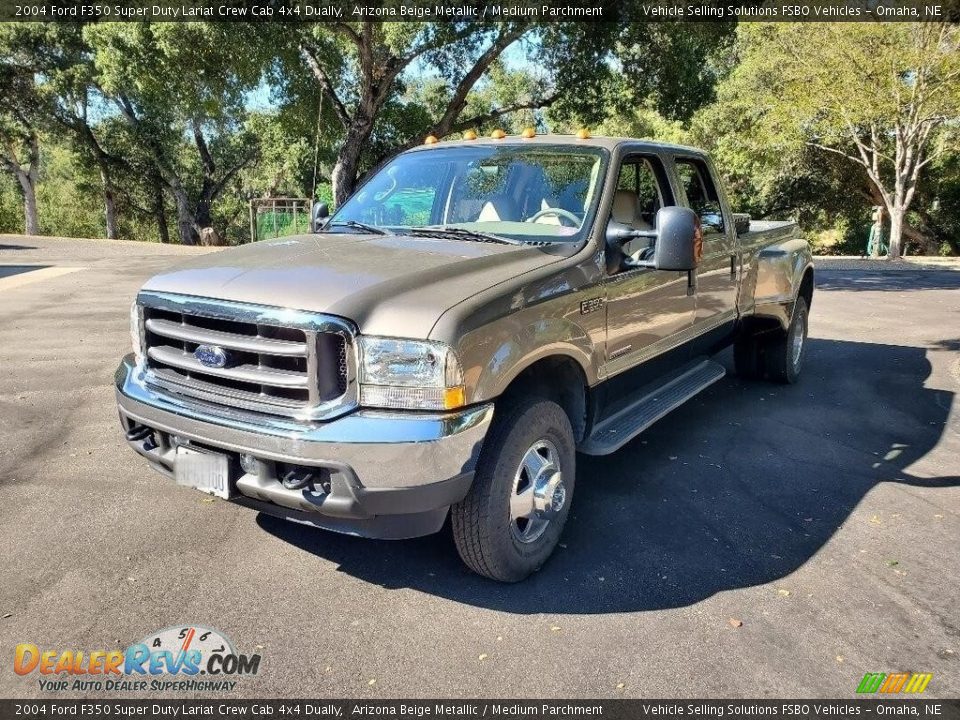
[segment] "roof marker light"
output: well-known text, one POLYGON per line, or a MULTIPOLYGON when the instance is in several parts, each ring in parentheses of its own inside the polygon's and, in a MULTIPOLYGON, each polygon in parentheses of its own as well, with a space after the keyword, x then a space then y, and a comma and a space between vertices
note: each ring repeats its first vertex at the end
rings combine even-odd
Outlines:
POLYGON ((431 134, 432 135, 428 135, 425 139, 424 144, 429 145, 435 144, 439 142, 437 137, 436 136, 431 134))
POLYGON ((527 127, 521 132, 521 137, 528 139, 535 137, 536 135, 535 129, 532 127, 527 127))
POLYGON ((579 139, 590 139, 591 135, 589 130, 585 128, 581 128, 581 129, 577 131, 576 136, 579 139))
POLYGON ((506 137, 506 133, 501 129, 497 128, 491 132, 490 137, 494 139, 502 139, 506 137))
POLYGON ((464 140, 473 140, 477 139, 477 133, 472 129, 468 129, 470 130, 465 131, 462 136, 464 140))

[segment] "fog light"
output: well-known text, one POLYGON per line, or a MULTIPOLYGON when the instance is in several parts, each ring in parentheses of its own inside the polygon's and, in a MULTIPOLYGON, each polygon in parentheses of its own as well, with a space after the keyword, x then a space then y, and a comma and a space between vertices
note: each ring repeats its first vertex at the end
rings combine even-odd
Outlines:
POLYGON ((258 471, 258 463, 256 458, 249 454, 240 454, 240 463, 241 467, 245 473, 257 475, 258 471))

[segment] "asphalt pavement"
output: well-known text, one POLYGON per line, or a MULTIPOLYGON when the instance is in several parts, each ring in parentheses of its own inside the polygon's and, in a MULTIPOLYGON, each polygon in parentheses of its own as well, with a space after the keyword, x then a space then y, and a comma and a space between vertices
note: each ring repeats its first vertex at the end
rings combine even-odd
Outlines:
MULTIPOLYGON (((128 307, 145 278, 202 249, 128 243, 0 236, 0 659, 0 697, 58 697, 40 690, 37 673, 21 678, 11 668, 16 644, 85 651, 122 649, 161 628, 196 623, 221 630, 241 652, 261 654, 260 670, 217 697, 852 697, 864 672, 932 672, 925 698, 960 696, 960 277, 956 270, 825 270, 818 273, 805 374, 795 387, 741 381, 731 374, 611 457, 579 457, 573 513, 558 552, 540 572, 522 584, 503 586, 469 574, 445 535, 400 542, 370 541, 304 528, 184 489, 151 471, 122 441, 113 395, 112 372, 129 345, 128 307)), ((124 697, 129 693, 103 691, 60 696, 124 697)))

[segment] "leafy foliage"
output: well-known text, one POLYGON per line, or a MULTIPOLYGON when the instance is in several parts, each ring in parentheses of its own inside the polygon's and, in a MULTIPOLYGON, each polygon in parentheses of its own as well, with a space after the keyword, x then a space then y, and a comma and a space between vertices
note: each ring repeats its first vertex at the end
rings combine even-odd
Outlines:
POLYGON ((267 24, 213 23, 17 23, 0 27, 0 183, 0 232, 24 228, 24 202, 32 186, 40 232, 161 240, 196 242, 202 229, 211 226, 226 243, 249 239, 248 199, 258 197, 314 197, 330 202, 394 153, 421 141, 425 135, 455 136, 468 127, 484 135, 499 126, 514 134, 531 125, 541 131, 570 132, 587 125, 597 134, 643 137, 707 147, 714 155, 736 208, 761 217, 795 215, 809 231, 829 231, 834 251, 860 252, 872 206, 896 200, 897 128, 909 127, 910 94, 920 86, 939 88, 922 102, 930 128, 922 148, 922 172, 900 184, 905 236, 915 249, 957 252, 960 235, 960 152, 957 145, 959 81, 956 29, 929 40, 934 27, 897 23, 778 24, 650 23, 631 15, 629 2, 618 21, 597 23, 464 23, 376 22, 267 24), (876 178, 859 162, 861 143, 877 161, 876 178))

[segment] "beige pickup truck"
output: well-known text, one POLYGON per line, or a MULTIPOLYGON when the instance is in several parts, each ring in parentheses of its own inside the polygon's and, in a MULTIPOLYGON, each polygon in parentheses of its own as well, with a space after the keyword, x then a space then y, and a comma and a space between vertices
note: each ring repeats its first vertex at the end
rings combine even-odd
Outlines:
POLYGON ((127 442, 154 467, 180 483, 269 514, 326 529, 375 538, 405 538, 438 532, 449 516, 456 545, 465 563, 477 573, 502 581, 520 581, 547 561, 561 535, 576 489, 578 453, 602 455, 614 452, 670 411, 725 375, 712 355, 733 344, 736 370, 744 376, 793 383, 802 367, 814 275, 808 246, 790 222, 759 222, 731 213, 709 157, 698 149, 582 133, 575 136, 494 137, 429 143, 394 157, 329 218, 323 205, 315 209, 316 232, 212 253, 148 280, 133 304, 130 321, 134 349, 116 372, 116 395, 127 442))

